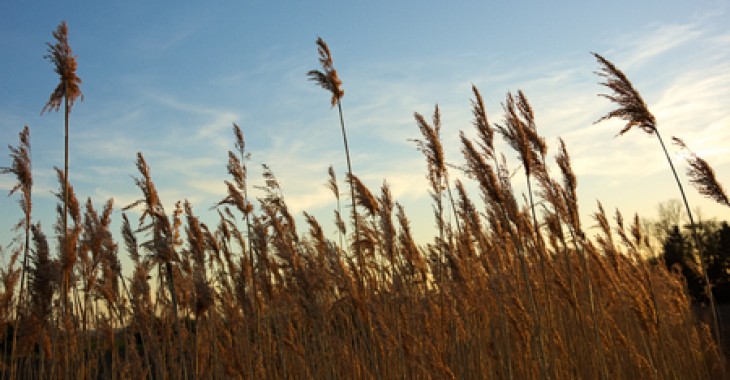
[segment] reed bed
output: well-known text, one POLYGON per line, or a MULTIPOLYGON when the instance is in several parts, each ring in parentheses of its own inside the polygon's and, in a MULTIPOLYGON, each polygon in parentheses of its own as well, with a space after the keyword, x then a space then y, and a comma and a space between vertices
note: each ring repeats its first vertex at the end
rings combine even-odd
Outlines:
MULTIPOLYGON (((319 220, 307 213, 298 227, 271 168, 264 167, 263 194, 253 202, 249 199, 244 134, 234 125, 234 150, 228 154, 228 195, 217 204, 218 220, 209 225, 201 221, 188 201, 178 202, 173 210, 165 210, 153 181, 153 172, 140 152, 136 160, 141 198, 122 210, 139 210, 138 221, 123 215, 122 243, 115 242, 109 227, 114 207, 111 199, 98 211, 90 200, 81 203, 59 169, 59 214, 54 233, 66 249, 54 255, 40 223, 30 223, 31 185, 28 130, 21 134, 21 144, 10 151, 14 163, 3 171, 16 176, 25 215, 17 230, 28 240, 18 239, 0 273, 1 374, 4 379, 515 379, 727 379, 725 358, 713 336, 711 322, 698 316, 681 275, 647 259, 650 248, 637 216, 626 222, 620 212, 608 214, 599 202, 591 221, 598 229, 587 231, 578 209, 577 183, 566 144, 560 139, 556 156, 550 159, 545 140, 538 134, 531 106, 523 92, 508 96, 504 106, 506 117, 499 125, 490 123, 479 89, 473 88, 474 139, 461 132, 462 162, 458 169, 445 163, 438 106, 431 121, 416 113, 414 123, 423 136, 415 142, 425 158, 437 230, 432 242, 415 242, 406 211, 393 197, 388 184, 370 190, 350 169, 346 179, 353 197, 349 221, 343 221, 338 205, 336 224, 341 235, 331 240, 319 220), (517 154, 530 190, 525 196, 515 193, 508 163, 494 145, 495 135, 504 137, 517 154), (120 257, 127 254, 133 266, 130 276, 123 276, 120 257), (463 180, 450 181, 449 170, 461 170, 463 180), (68 207, 69 223, 65 226, 64 204, 68 207), (549 172, 553 158, 559 173, 549 172)), ((329 182, 339 206, 340 196, 334 171, 329 169, 329 182)))

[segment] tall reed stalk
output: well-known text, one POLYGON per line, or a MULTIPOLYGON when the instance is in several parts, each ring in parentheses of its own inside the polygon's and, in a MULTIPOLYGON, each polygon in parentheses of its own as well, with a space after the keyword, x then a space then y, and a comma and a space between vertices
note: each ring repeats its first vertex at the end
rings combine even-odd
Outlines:
POLYGON ((341 102, 344 92, 341 87, 342 83, 333 64, 332 56, 329 48, 325 41, 319 36, 316 42, 318 49, 319 59, 322 70, 310 70, 307 74, 309 79, 331 93, 331 107, 337 105, 348 171, 348 183, 350 188, 351 198, 352 215, 354 223, 354 233, 355 239, 354 246, 358 263, 358 270, 364 271, 364 260, 361 253, 359 219, 356 206, 355 191, 352 181, 354 174, 352 170, 351 158, 341 102))
MULTIPOLYGON (((63 103, 64 111, 64 168, 65 188, 68 187, 69 179, 68 175, 69 149, 69 114, 77 98, 84 99, 79 87, 82 82, 76 73, 78 64, 68 41, 68 26, 64 20, 53 33, 56 43, 47 43, 49 53, 43 57, 53 63, 60 80, 58 85, 51 94, 48 101, 42 110, 41 115, 47 111, 58 111, 63 103)), ((69 279, 67 274, 64 274, 62 285, 64 312, 67 312, 69 279)), ((68 198, 66 189, 62 192, 66 195, 63 206, 63 233, 67 234, 68 198)), ((67 244, 64 238, 63 251, 64 256, 69 255, 67 244)))
POLYGON ((19 135, 19 144, 17 147, 9 146, 11 153, 12 163, 10 167, 4 167, 0 168, 0 174, 11 174, 15 175, 17 182, 11 189, 8 196, 20 191, 20 197, 19 204, 25 216, 17 223, 15 228, 23 228, 24 232, 23 255, 20 282, 20 289, 17 303, 15 307, 15 316, 11 349, 11 370, 10 374, 13 378, 16 364, 13 359, 15 355, 20 317, 20 310, 24 303, 26 269, 28 265, 28 260, 30 245, 30 234, 32 214, 32 188, 33 182, 32 171, 31 150, 30 131, 26 125, 19 135))
POLYGON ((655 135, 660 144, 679 190, 690 222, 690 226, 695 244, 698 253, 701 271, 705 284, 705 292, 708 298, 712 312, 713 330, 717 340, 721 345, 722 337, 716 304, 707 272, 707 267, 702 252, 702 247, 689 203, 682 184, 664 142, 658 129, 655 117, 649 110, 641 95, 633 86, 625 74, 612 63, 597 53, 593 54, 601 66, 601 70, 596 74, 606 79, 601 84, 613 92, 612 94, 598 94, 616 104, 618 108, 601 117, 596 123, 613 118, 623 119, 627 122, 623 129, 618 133, 619 137, 635 127, 650 135, 655 135))
POLYGON ((140 226, 138 231, 151 231, 151 238, 146 242, 142 243, 143 247, 149 251, 155 261, 159 266, 160 272, 166 278, 160 282, 166 282, 172 303, 172 313, 178 345, 178 357, 182 362, 182 372, 187 373, 185 358, 178 309, 179 304, 174 273, 173 263, 179 260, 175 247, 179 242, 179 236, 175 229, 180 225, 171 223, 166 214, 163 206, 151 177, 149 168, 142 154, 138 152, 136 165, 142 177, 135 179, 135 183, 139 187, 143 194, 142 198, 123 208, 124 211, 142 205, 142 212, 139 220, 140 226))

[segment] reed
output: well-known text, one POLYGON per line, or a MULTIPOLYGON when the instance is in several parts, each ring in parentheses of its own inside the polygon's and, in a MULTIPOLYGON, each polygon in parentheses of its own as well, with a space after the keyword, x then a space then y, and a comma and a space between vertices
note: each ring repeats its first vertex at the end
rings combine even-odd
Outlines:
MULTIPOLYGON (((602 117, 595 123, 613 118, 625 120, 626 124, 618 135, 623 135, 635 126, 650 135, 655 135, 661 146, 681 195, 690 223, 693 238, 698 251, 701 246, 693 216, 684 188, 658 129, 656 120, 641 96, 623 72, 612 63, 600 55, 593 53, 601 66, 601 70, 597 74, 606 79, 601 84, 613 92, 610 94, 599 94, 619 107, 602 117)), ((704 162, 696 159, 690 161, 689 174, 695 184, 700 185, 701 192, 704 190, 711 191, 711 195, 718 196, 719 187, 708 189, 706 185, 709 180, 712 185, 716 185, 717 181, 712 182, 715 176, 705 170, 704 162), (699 165, 693 168, 693 163, 699 165)), ((707 269, 703 254, 698 253, 701 270, 705 283, 705 291, 710 303, 712 311, 713 330, 718 342, 722 342, 722 337, 716 305, 707 273, 707 269)))
POLYGON ((676 137, 672 137, 673 142, 678 146, 688 152, 686 159, 688 166, 686 173, 690 180, 690 183, 693 184, 700 194, 722 205, 730 207, 730 199, 725 190, 718 180, 713 169, 708 162, 689 149, 683 140, 676 137))
MULTIPOLYGON (((19 204, 25 217, 16 224, 15 229, 23 228, 24 232, 24 242, 21 250, 17 251, 11 258, 7 270, 3 270, 4 300, 3 304, 4 308, 3 329, 5 334, 8 330, 4 327, 10 327, 4 323, 11 314, 7 311, 13 304, 14 289, 17 283, 17 271, 13 268, 18 255, 22 249, 22 265, 20 269, 20 287, 18 301, 14 308, 15 312, 12 334, 11 353, 15 353, 17 338, 18 324, 20 320, 18 312, 24 303, 26 270, 28 263, 30 246, 32 211, 32 187, 33 183, 31 153, 30 130, 26 125, 19 135, 19 143, 17 147, 9 146, 12 162, 11 166, 0 168, 0 174, 13 174, 16 178, 17 182, 10 191, 8 197, 20 190, 20 197, 19 204)), ((16 362, 12 361, 10 374, 14 375, 16 362)))
MULTIPOLYGON (((47 43, 49 53, 43 57, 54 63, 55 71, 59 77, 59 83, 51 94, 49 99, 42 110, 41 115, 47 111, 58 111, 63 103, 64 113, 64 169, 63 176, 65 181, 63 193, 68 194, 65 188, 69 185, 68 179, 69 145, 69 114, 77 98, 83 99, 83 95, 80 90, 79 86, 82 82, 76 73, 78 65, 68 40, 68 26, 64 20, 53 33, 56 43, 47 43)), ((67 295, 70 281, 65 274, 62 282, 63 294, 64 312, 67 312, 67 295)), ((67 228, 68 204, 68 198, 63 199, 63 229, 65 235, 67 228)), ((64 255, 69 254, 64 251, 64 255)))
MULTIPOLYGON (((10 247, 10 260, 0 268, 0 321, 3 325, 0 376, 4 379, 110 379, 331 378, 545 379, 728 378, 726 360, 711 328, 698 317, 682 277, 657 261, 646 260, 646 237, 637 216, 625 219, 619 211, 607 212, 599 202, 590 222, 598 227, 589 231, 579 212, 578 183, 565 142, 559 139, 556 155, 548 156, 548 143, 537 133, 533 108, 521 91, 505 99, 506 118, 494 124, 488 119, 485 101, 473 86, 471 107, 475 136, 459 131, 460 165, 448 166, 439 110, 429 122, 417 115, 414 131, 427 164, 426 176, 436 223, 431 243, 416 242, 408 215, 386 182, 373 189, 350 171, 345 179, 351 188, 356 255, 351 252, 310 213, 303 213, 303 223, 293 214, 273 169, 265 164, 258 184, 249 185, 242 132, 234 126, 231 152, 222 160, 230 175, 223 198, 214 205, 218 217, 214 226, 197 214, 192 202, 180 199, 170 213, 166 212, 144 155, 137 154, 139 200, 122 208, 120 243, 110 229, 117 212, 111 199, 97 206, 90 198, 80 204, 63 171, 59 169, 57 238, 64 248, 55 255, 40 223, 30 219, 30 134, 23 131, 20 146, 11 148, 12 165, 2 171, 17 177, 28 243, 20 237, 10 247), (512 165, 528 171, 530 197, 514 191, 512 165), (508 160, 494 141, 501 136, 518 155, 508 160), (448 196, 455 222, 446 222, 443 201, 448 196), (463 175, 452 184, 448 179, 448 168, 458 167, 463 175), (18 292, 15 282, 27 270, 27 288, 18 292), (118 254, 127 254, 132 267, 124 273, 118 254), (255 200, 247 193, 252 185, 262 194, 255 200), (68 204, 69 225, 64 225, 64 204, 68 204), (18 260, 27 251, 27 264, 19 268, 18 260), (553 159, 558 169, 553 173, 547 169, 553 159), (64 277, 68 278, 69 293, 64 293, 64 277)), ((701 165, 690 165, 691 175, 707 194, 718 192, 701 165)), ((329 170, 328 187, 339 197, 334 170, 329 170)))
MULTIPOLYGON (((342 83, 333 64, 332 56, 329 48, 325 41, 319 36, 317 40, 319 59, 322 70, 310 70, 307 74, 308 78, 327 91, 331 93, 331 97, 330 102, 332 107, 337 106, 342 134, 348 172, 348 178, 352 178, 353 174, 348 141, 344 119, 341 100, 344 95, 344 90, 342 90, 342 83)), ((360 234, 359 223, 356 205, 355 192, 354 184, 348 180, 351 196, 351 201, 352 217, 354 225, 354 246, 357 259, 359 263, 361 271, 364 270, 362 261, 363 261, 360 245, 360 234)))

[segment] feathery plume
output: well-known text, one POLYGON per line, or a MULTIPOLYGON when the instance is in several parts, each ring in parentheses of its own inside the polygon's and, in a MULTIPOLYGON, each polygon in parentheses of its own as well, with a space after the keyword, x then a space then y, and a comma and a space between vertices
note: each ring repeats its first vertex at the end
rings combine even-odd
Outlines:
POLYGON ((79 86, 82 82, 76 73, 78 64, 71 48, 68 42, 68 27, 66 22, 62 21, 53 33, 53 37, 58 41, 55 44, 47 43, 48 49, 48 54, 43 57, 55 64, 55 71, 59 76, 60 81, 58 85, 51 94, 49 100, 43 109, 41 113, 48 111, 58 111, 62 104, 64 97, 68 102, 68 109, 72 108, 75 100, 80 97, 83 101, 83 95, 80 90, 79 86))
POLYGON ((546 154, 546 145, 543 139, 537 133, 535 128, 533 112, 523 93, 519 90, 517 99, 510 93, 507 94, 506 102, 503 106, 505 113, 505 125, 496 125, 497 131, 502 135, 505 140, 518 154, 528 177, 537 169, 541 166, 541 158, 546 154))
POLYGON ((723 205, 730 207, 730 199, 722 186, 717 179, 714 171, 710 165, 705 160, 698 156, 691 150, 687 146, 684 141, 676 137, 672 137, 673 142, 682 149, 686 150, 689 154, 686 159, 689 165, 686 172, 691 182, 702 195, 715 201, 723 205))
POLYGON ((340 196, 335 173, 332 165, 330 165, 328 169, 328 174, 329 178, 327 184, 326 183, 327 188, 331 190, 337 199, 339 200, 340 196))
POLYGON ((473 124, 477 130, 478 135, 481 140, 479 144, 486 156, 494 158, 494 147, 493 143, 494 139, 494 130, 490 124, 482 97, 477 87, 473 85, 472 90, 475 98, 471 101, 472 105, 472 113, 474 117, 473 124))
POLYGON ((611 90, 614 94, 598 94, 603 97, 617 104, 618 108, 605 115, 596 121, 596 123, 613 118, 622 119, 628 121, 625 126, 617 135, 622 135, 634 127, 638 127, 650 135, 656 131, 656 121, 640 94, 634 88, 629 80, 622 71, 618 69, 615 65, 597 53, 592 53, 602 66, 601 70, 595 73, 606 80, 600 84, 611 90))
MULTIPOLYGON (((12 160, 12 165, 9 167, 0 167, 0 174, 14 174, 18 182, 12 187, 8 195, 9 196, 13 195, 15 192, 20 191, 21 195, 19 202, 24 213, 30 214, 31 208, 31 193, 33 181, 32 176, 30 152, 31 154, 30 135, 29 129, 26 125, 19 135, 20 144, 16 147, 8 146, 12 160)), ((25 222, 21 221, 17 227, 23 226, 25 222)))
POLYGON ((353 183, 356 193, 356 203, 366 209, 369 215, 373 216, 377 214, 379 210, 379 206, 377 201, 370 191, 361 181, 357 176, 352 176, 348 179, 353 183))
POLYGON ((428 177, 435 192, 438 192, 444 185, 440 182, 443 180, 446 170, 443 148, 440 139, 440 130, 441 126, 440 119, 440 111, 438 105, 434 106, 433 125, 429 124, 422 115, 414 112, 414 116, 424 139, 412 139, 416 143, 419 151, 426 157, 428 166, 428 177))
POLYGON ((32 313, 39 321, 48 322, 52 314, 52 301, 54 292, 58 282, 58 267, 59 263, 51 258, 47 239, 41 228, 40 223, 31 226, 33 237, 34 247, 32 260, 32 265, 29 269, 29 292, 31 297, 32 309, 32 313))
POLYGON ((310 80, 314 82, 332 94, 331 105, 333 107, 339 103, 340 99, 344 96, 344 92, 341 88, 342 82, 339 78, 336 70, 333 65, 333 61, 331 53, 327 44, 321 37, 318 37, 316 43, 318 47, 319 59, 323 71, 315 70, 310 70, 307 74, 310 80))

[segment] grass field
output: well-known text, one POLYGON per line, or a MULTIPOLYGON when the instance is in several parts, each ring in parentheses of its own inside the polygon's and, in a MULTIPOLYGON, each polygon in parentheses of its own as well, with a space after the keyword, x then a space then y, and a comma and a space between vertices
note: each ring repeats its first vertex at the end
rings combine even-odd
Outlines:
MULTIPOLYGON (((505 119, 492 124, 477 88, 472 89, 473 132, 460 134, 463 159, 456 168, 444 163, 439 110, 428 116, 415 114, 416 145, 424 155, 436 227, 432 241, 415 242, 407 213, 394 199, 387 184, 371 190, 350 169, 344 198, 334 171, 329 172, 339 237, 327 239, 321 221, 305 213, 306 224, 297 226, 272 170, 265 169, 263 197, 250 200, 244 134, 235 125, 228 163, 227 196, 218 203, 219 219, 213 224, 203 224, 187 201, 179 201, 174 210, 165 210, 143 154, 137 156, 139 200, 130 205, 123 218, 122 241, 115 241, 109 227, 115 206, 110 199, 101 210, 76 198, 65 171, 59 170, 59 215, 51 238, 57 240, 60 252, 52 252, 47 230, 32 219, 32 179, 27 128, 11 152, 12 163, 4 172, 17 176, 17 194, 26 217, 19 223, 19 237, 0 272, 0 323, 2 327, 2 377, 10 379, 182 379, 405 379, 727 379, 726 361, 716 340, 711 309, 694 307, 680 275, 649 259, 651 251, 637 216, 625 219, 619 212, 607 213, 599 202, 590 221, 580 220, 576 181, 566 145, 560 140, 554 158, 547 154, 547 143, 538 133, 532 108, 523 92, 508 95, 504 103, 505 119), (495 148, 494 139, 502 137, 520 158, 511 164, 495 148), (132 276, 123 276, 120 255, 130 257, 132 276), (513 192, 513 181, 527 181, 527 194, 513 192), (455 169, 464 180, 452 180, 455 169), (585 224, 599 226, 589 232, 585 224)), ((325 42, 318 44, 323 70, 310 72, 310 77, 332 94, 333 107, 343 95, 325 42)), ((650 128, 634 114, 613 114, 629 121, 628 127, 650 128)), ((342 119, 343 141, 348 144, 342 119)))

